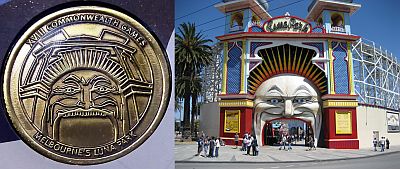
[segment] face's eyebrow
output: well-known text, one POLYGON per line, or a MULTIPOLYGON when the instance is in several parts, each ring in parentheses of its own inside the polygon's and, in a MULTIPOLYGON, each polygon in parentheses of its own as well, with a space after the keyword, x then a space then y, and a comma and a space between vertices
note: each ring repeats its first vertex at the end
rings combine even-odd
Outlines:
POLYGON ((278 86, 274 85, 266 92, 269 93, 274 93, 270 91, 276 91, 280 94, 283 95, 283 92, 278 86))
POLYGON ((311 95, 311 91, 305 86, 303 85, 301 85, 295 89, 294 95, 295 95, 299 93, 298 91, 304 90, 302 91, 307 91, 307 93, 311 95))
POLYGON ((79 83, 81 80, 79 77, 73 74, 69 74, 63 81, 63 83, 66 83, 70 82, 75 83, 79 83))
POLYGON ((103 76, 97 76, 93 77, 90 81, 90 82, 94 87, 97 83, 101 82, 104 82, 108 84, 111 84, 110 80, 106 78, 103 76))

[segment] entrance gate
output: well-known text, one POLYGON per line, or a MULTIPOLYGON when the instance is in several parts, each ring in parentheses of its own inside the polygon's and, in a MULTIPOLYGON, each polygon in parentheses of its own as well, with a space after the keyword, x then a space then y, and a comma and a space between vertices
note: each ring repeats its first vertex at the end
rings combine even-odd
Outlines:
POLYGON ((301 119, 293 118, 279 118, 269 121, 267 121, 263 129, 263 136, 262 141, 263 139, 263 145, 268 145, 270 146, 279 145, 283 135, 290 136, 293 138, 292 145, 308 146, 308 137, 306 136, 313 135, 313 130, 310 123, 301 119))

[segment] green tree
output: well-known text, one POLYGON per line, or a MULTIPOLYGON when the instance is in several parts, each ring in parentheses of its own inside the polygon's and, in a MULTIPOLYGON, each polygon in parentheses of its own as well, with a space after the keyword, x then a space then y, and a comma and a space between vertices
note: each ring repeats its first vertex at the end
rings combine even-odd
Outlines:
POLYGON ((194 115, 197 110, 196 106, 197 104, 197 99, 198 95, 201 91, 201 80, 199 79, 199 75, 201 71, 205 66, 209 65, 212 60, 211 57, 211 47, 207 44, 213 41, 204 37, 204 35, 199 32, 196 32, 196 28, 194 23, 182 23, 178 29, 178 32, 175 37, 175 70, 176 80, 175 78, 176 86, 176 97, 183 99, 184 103, 184 115, 183 122, 184 130, 189 130, 190 126, 190 108, 191 104, 190 103, 192 98, 192 123, 194 123, 194 115))

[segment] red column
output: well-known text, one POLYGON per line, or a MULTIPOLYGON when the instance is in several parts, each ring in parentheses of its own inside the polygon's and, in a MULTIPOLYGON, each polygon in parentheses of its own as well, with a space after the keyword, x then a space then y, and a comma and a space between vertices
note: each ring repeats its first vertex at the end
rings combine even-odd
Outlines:
MULTIPOLYGON (((220 110, 220 137, 224 139, 225 144, 230 145, 234 145, 234 137, 235 133, 229 133, 224 131, 225 114, 225 110, 240 110, 240 127, 239 138, 243 138, 243 137, 246 132, 251 133, 252 131, 252 108, 248 107, 221 107, 220 110)), ((241 139, 239 142, 239 145, 241 145, 241 139)))
POLYGON ((356 110, 357 104, 357 100, 354 99, 355 96, 348 96, 350 95, 342 96, 334 96, 331 95, 322 97, 324 101, 323 108, 323 124, 322 122, 324 133, 324 146, 328 148, 339 149, 359 149, 359 142, 357 134, 357 114, 356 110), (336 122, 337 118, 335 117, 336 113, 340 113, 341 112, 349 112, 351 119, 351 132, 343 134, 336 131, 337 129, 336 122))

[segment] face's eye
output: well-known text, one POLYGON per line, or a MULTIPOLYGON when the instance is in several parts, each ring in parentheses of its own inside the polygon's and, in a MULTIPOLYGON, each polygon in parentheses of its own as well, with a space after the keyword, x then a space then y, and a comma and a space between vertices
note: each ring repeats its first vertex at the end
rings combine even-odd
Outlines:
POLYGON ((68 93, 75 93, 75 92, 79 90, 77 89, 72 87, 68 87, 64 89, 65 91, 63 92, 68 93))
POLYGON ((273 104, 277 104, 282 102, 284 100, 280 99, 275 98, 267 100, 268 103, 273 104))
POLYGON ((115 91, 115 87, 105 86, 97 86, 92 89, 92 90, 98 94, 103 94, 101 95, 107 94, 113 91, 115 91))
POLYGON ((294 103, 300 104, 304 104, 310 101, 310 99, 306 98, 295 98, 294 101, 294 103))
POLYGON ((80 88, 73 86, 64 86, 62 87, 57 87, 52 91, 56 94, 58 94, 73 95, 78 93, 80 92, 80 88))

